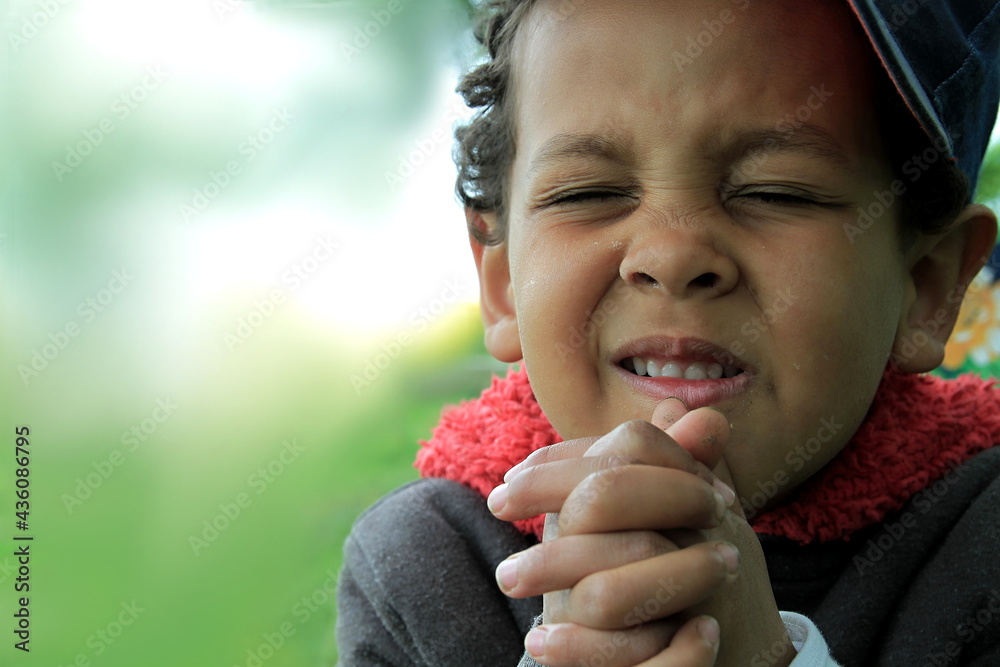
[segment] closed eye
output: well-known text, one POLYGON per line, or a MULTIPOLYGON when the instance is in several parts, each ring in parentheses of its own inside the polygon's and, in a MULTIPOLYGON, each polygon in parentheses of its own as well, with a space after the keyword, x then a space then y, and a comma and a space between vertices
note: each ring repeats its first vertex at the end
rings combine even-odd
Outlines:
POLYGON ((740 199, 749 200, 767 204, 790 205, 802 206, 805 205, 823 205, 816 200, 793 194, 777 192, 758 191, 741 194, 736 198, 740 199))
POLYGON ((623 198, 634 198, 634 195, 620 191, 598 190, 582 190, 580 191, 569 191, 556 196, 549 201, 549 205, 561 205, 588 202, 598 203, 623 198))

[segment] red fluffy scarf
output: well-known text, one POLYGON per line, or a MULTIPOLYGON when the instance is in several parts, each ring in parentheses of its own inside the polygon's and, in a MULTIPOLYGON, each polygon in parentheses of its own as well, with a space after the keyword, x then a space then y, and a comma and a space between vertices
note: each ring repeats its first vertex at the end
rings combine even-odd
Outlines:
MULTIPOLYGON (((855 531, 879 522, 952 468, 1000 441, 1000 395, 993 382, 969 376, 946 381, 932 376, 908 374, 887 370, 866 418, 850 442, 834 460, 799 487, 788 501, 757 516, 752 523, 756 532, 784 536, 802 543, 829 541, 850 536, 855 531)), ((446 408, 430 440, 422 443, 415 464, 423 477, 439 477, 457 481, 487 496, 507 471, 534 450, 561 441, 536 401, 525 371, 511 369, 505 379, 495 378, 479 398, 446 408)), ((541 537, 543 515, 516 524, 521 531, 541 537)))

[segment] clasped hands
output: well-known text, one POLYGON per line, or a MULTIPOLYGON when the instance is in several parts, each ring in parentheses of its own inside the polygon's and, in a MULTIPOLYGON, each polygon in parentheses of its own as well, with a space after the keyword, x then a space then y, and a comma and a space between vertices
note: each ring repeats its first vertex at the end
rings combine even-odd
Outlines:
MULTIPOLYGON (((529 632, 524 645, 537 662, 553 667, 591 665, 606 667, 695 667, 749 665, 755 657, 774 655, 773 647, 789 641, 772 595, 760 546, 737 502, 723 454, 731 429, 723 413, 710 407, 689 411, 680 399, 666 399, 656 406, 650 423, 636 420, 621 425, 603 437, 567 441, 538 450, 509 471, 487 501, 496 517, 510 522, 546 513, 543 542, 506 559, 496 570, 498 584, 505 594, 518 598, 544 594, 543 624, 529 632)), ((787 666, 795 652, 788 649, 777 663, 770 659, 763 664, 787 666)))

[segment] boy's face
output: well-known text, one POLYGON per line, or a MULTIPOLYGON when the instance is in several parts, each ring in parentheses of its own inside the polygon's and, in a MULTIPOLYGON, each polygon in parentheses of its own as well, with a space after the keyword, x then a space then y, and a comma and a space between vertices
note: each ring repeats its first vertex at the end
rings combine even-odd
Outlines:
POLYGON ((724 458, 738 492, 747 499, 764 487, 782 495, 826 463, 854 433, 870 404, 912 294, 906 257, 900 253, 895 217, 888 212, 862 231, 857 209, 885 197, 892 177, 880 149, 873 111, 873 59, 847 8, 827 2, 717 0, 647 1, 575 0, 573 4, 541 1, 519 31, 515 51, 516 156, 510 174, 508 234, 503 265, 483 272, 484 288, 509 295, 516 328, 493 338, 491 346, 510 361, 519 348, 540 405, 564 439, 604 434, 628 419, 649 419, 658 400, 679 395, 692 408, 710 404, 726 413, 734 429, 724 458), (655 378, 636 375, 635 356, 689 374, 691 378, 655 378), (719 374, 731 377, 698 379, 699 373, 719 374))

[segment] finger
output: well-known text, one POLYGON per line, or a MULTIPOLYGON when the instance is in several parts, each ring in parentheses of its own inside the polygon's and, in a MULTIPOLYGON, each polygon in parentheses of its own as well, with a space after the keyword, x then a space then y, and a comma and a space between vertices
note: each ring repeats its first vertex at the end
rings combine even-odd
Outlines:
POLYGON ((703 543, 608 570, 599 571, 584 578, 572 588, 564 611, 567 620, 596 629, 615 629, 664 618, 683 611, 715 594, 722 586, 730 584, 738 578, 739 556, 735 547, 728 542, 716 542, 703 543))
POLYGON ((697 475, 710 484, 715 478, 709 469, 697 461, 667 433, 649 422, 637 419, 621 424, 606 435, 598 439, 586 452, 585 456, 618 456, 625 457, 644 464, 675 468, 697 475))
POLYGON ((525 638, 525 648, 537 663, 554 667, 576 667, 581 664, 585 665, 598 664, 608 667, 628 667, 649 659, 667 647, 680 624, 676 621, 660 621, 629 630, 603 631, 570 623, 546 624, 532 629, 525 638))
POLYGON ((545 542, 554 540, 559 537, 558 521, 559 513, 547 513, 544 520, 542 541, 545 542))
POLYGON ((641 465, 628 465, 596 471, 587 476, 572 489, 562 506, 558 522, 560 536, 628 530, 666 530, 676 528, 712 528, 720 525, 727 511, 727 503, 719 491, 694 475, 675 469, 641 465))
MULTIPOLYGON (((617 456, 643 464, 675 468, 694 474, 716 487, 730 505, 736 500, 736 494, 703 463, 697 460, 671 436, 652 423, 634 419, 621 425, 605 436, 597 440, 587 451, 585 456, 617 456)), ((701 409, 687 414, 696 417, 689 427, 682 426, 682 435, 690 440, 695 440, 690 434, 701 424, 707 430, 704 437, 712 437, 724 444, 728 432, 721 436, 715 435, 719 428, 718 412, 710 409, 711 415, 698 415, 701 409)), ((684 406, 680 399, 666 399, 657 406, 669 406, 673 403, 684 406)), ((686 414, 682 420, 686 422, 689 418, 686 414)), ((721 456, 721 445, 718 452, 721 456)))
POLYGON ((487 505, 498 518, 508 521, 530 518, 540 514, 559 512, 570 493, 587 477, 596 472, 635 463, 635 459, 621 455, 602 457, 577 457, 536 464, 525 468, 511 477, 509 482, 496 487, 487 498, 487 505))
POLYGON ((666 431, 681 418, 690 411, 685 403, 681 398, 674 397, 661 400, 654 409, 652 417, 650 421, 661 430, 666 431))
POLYGON ((688 621, 675 633, 668 647, 651 659, 638 665, 638 667, 714 667, 720 646, 720 630, 718 622, 710 616, 699 616, 688 621))
POLYGON ((571 588, 589 575, 675 551, 678 547, 666 538, 652 531, 631 531, 612 533, 576 535, 541 543, 508 558, 497 567, 496 578, 501 590, 510 597, 521 598, 571 588))
POLYGON ((514 466, 504 474, 504 482, 508 482, 514 476, 526 468, 545 463, 582 456, 594 443, 599 438, 590 437, 557 443, 543 447, 534 451, 523 461, 514 466))
POLYGON ((725 445, 728 441, 731 430, 728 419, 721 411, 711 407, 704 407, 687 413, 669 427, 665 432, 696 459, 710 469, 715 468, 723 453, 725 445))

